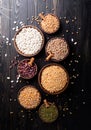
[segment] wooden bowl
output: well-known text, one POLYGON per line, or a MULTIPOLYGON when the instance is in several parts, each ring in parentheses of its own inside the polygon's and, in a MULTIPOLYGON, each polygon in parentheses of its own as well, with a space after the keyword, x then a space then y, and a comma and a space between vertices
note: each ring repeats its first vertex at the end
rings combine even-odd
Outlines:
MULTIPOLYGON (((49 45, 52 40, 60 39, 61 41, 61 39, 64 40, 65 44, 66 42, 68 52, 64 57, 63 59, 58 59, 60 60, 56 59, 50 58, 51 61, 59 62, 65 60, 69 54, 69 50, 70 52, 69 46, 65 39, 60 37, 54 37, 56 38, 51 38, 47 43, 45 47, 46 58, 48 55, 49 55, 47 51, 47 49, 48 43, 49 45)), ((51 52, 52 54, 52 49, 51 52)))
MULTIPOLYGON (((35 88, 36 87, 31 85, 27 85, 23 87, 18 91, 18 94, 17 99, 20 105, 24 108, 30 110, 34 109, 40 104, 41 100, 41 95, 39 91, 35 88), (33 88, 35 91, 36 89, 39 94, 39 100, 35 106, 33 107, 26 107, 26 105, 24 106, 25 105, 21 103, 19 99, 19 96, 21 92, 22 91, 28 87, 33 88)), ((34 99, 36 96, 33 96, 34 99)), ((29 90, 28 93, 29 95, 29 90)), ((24 99, 25 99, 25 98, 24 97, 24 99)), ((35 98, 35 100, 36 100, 36 99, 35 98)))
POLYGON ((67 86, 68 88, 69 80, 69 75, 67 71, 62 65, 55 63, 51 63, 46 65, 40 70, 40 71, 38 75, 38 82, 42 90, 46 93, 53 95, 59 94, 66 90, 67 86), (66 73, 67 77, 67 81, 65 85, 66 86, 62 86, 64 87, 58 91, 51 92, 44 88, 41 83, 41 76, 44 69, 50 66, 54 66, 52 65, 57 66, 61 67, 66 73))
POLYGON ((22 27, 15 33, 14 40, 14 46, 17 52, 22 55, 26 57, 31 57, 37 55, 42 49, 44 45, 44 40, 45 42, 44 37, 44 36, 41 30, 35 26, 29 25, 27 25, 22 27), (20 33, 23 28, 33 28, 40 32, 40 33, 42 37, 42 44, 40 49, 34 54, 26 54, 24 53, 20 50, 19 49, 17 46, 16 41, 16 36, 20 33))
POLYGON ((41 20, 40 25, 40 26, 43 31, 44 32, 48 34, 52 34, 58 31, 60 27, 60 21, 58 17, 54 14, 50 13, 48 13, 44 15, 44 17, 48 15, 52 15, 53 16, 57 19, 58 23, 58 26, 55 31, 51 32, 48 32, 43 29, 42 24, 43 19, 41 20))
POLYGON ((49 107, 46 107, 44 102, 43 104, 42 104, 39 109, 38 112, 40 119, 45 123, 52 123, 56 121, 58 117, 59 114, 57 106, 53 103, 49 102, 48 101, 49 107), (45 113, 44 114, 47 115, 45 114, 49 115, 48 114, 50 115, 46 118, 50 118, 51 119, 46 119, 44 115, 43 117, 43 111, 44 108, 46 110, 44 112, 47 112, 45 113), (54 110, 55 111, 50 111, 50 108, 53 108, 54 110), (42 109, 42 114, 41 112, 42 109), (54 114, 55 114, 55 115, 54 116, 54 114))
MULTIPOLYGON (((19 68, 20 64, 21 64, 25 61, 27 61, 27 63, 31 60, 29 59, 24 59, 20 61, 17 66, 17 71, 21 78, 22 77, 24 79, 31 79, 36 76, 38 70, 37 65, 35 62, 33 64, 35 68, 36 69, 34 74, 29 77, 25 76, 22 76, 21 71, 20 73, 19 68)), ((30 67, 31 67, 31 66, 30 65, 30 67)), ((23 68, 23 70, 24 70, 24 69, 23 68)))

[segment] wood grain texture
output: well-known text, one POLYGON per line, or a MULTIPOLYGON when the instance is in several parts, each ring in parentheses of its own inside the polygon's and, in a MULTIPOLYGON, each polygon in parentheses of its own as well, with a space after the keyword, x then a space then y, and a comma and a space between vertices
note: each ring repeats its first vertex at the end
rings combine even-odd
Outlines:
MULTIPOLYGON (((84 118, 84 114, 87 120, 89 114, 85 112, 89 110, 86 105, 83 109, 82 101, 86 101, 88 106, 88 101, 91 100, 90 88, 91 84, 90 80, 91 70, 90 72, 91 62, 91 43, 90 45, 91 39, 91 4, 90 0, 69 0, 71 1, 63 0, 2 0, 2 3, 0 3, 0 24, 1 24, 0 33, 5 37, 4 39, 0 37, 0 74, 1 72, 0 81, 0 103, 3 105, 0 105, 0 130, 57 130, 80 130, 85 128, 90 130, 90 125, 89 121, 87 122, 84 118), (12 60, 16 58, 19 60, 26 58, 20 55, 17 58, 18 53, 17 53, 14 47, 12 39, 14 37, 15 31, 11 28, 15 28, 17 25, 20 29, 20 22, 24 22, 25 25, 29 24, 35 25, 40 28, 39 24, 32 19, 37 17, 40 12, 49 13, 54 13, 60 18, 61 24, 60 28, 58 32, 52 35, 48 35, 44 33, 45 37, 45 45, 49 38, 59 36, 64 37, 67 41, 70 47, 70 55, 65 61, 58 63, 63 65, 68 71, 71 77, 77 74, 80 74, 80 77, 76 79, 75 78, 70 81, 69 88, 61 95, 57 96, 59 97, 46 95, 40 88, 37 79, 38 74, 34 79, 26 81, 20 78, 19 83, 16 82, 17 78, 17 66, 15 66, 11 69, 9 69, 10 64, 12 60), (51 124, 46 124, 42 122, 39 118, 37 113, 38 109, 32 111, 28 111, 22 108, 19 104, 17 100, 17 96, 18 90, 28 83, 34 85, 38 88, 42 95, 42 103, 45 98, 51 101, 57 103, 59 110, 59 118, 55 123, 51 124), (68 105, 69 109, 67 112, 63 111, 62 108, 65 104, 68 105), (85 97, 83 93, 81 93, 81 89, 86 90, 87 94, 85 97), (7 38, 9 38, 9 42, 7 45, 7 38), (73 44, 77 41, 77 46, 73 44), (71 42, 72 37, 74 40, 74 42, 71 42), (75 60, 80 62, 76 63, 75 64, 75 60), (7 79, 8 76, 11 79, 7 79), (79 55, 81 57, 79 60, 79 55), (72 111, 71 115, 69 113, 72 111), (16 21, 16 24, 13 22, 16 21), (2 10, 1 8, 2 4, 2 10), (71 99, 71 101, 68 100, 71 99)), ((45 48, 44 47, 42 51, 36 56, 35 55, 35 60, 38 65, 39 70, 47 63, 44 61, 45 57, 45 48)))
POLYGON ((1 14, 0 16, 0 35, 1 33, 1 14))

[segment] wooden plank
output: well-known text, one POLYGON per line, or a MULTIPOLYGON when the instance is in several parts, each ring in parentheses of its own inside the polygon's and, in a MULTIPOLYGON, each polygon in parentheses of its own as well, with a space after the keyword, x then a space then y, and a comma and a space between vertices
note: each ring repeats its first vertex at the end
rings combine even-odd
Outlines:
POLYGON ((26 24, 27 24, 27 0, 26 1, 24 0, 15 0, 17 1, 12 0, 12 3, 10 3, 11 5, 10 4, 12 11, 10 15, 11 19, 10 26, 11 32, 10 30, 11 34, 11 37, 12 39, 15 33, 12 29, 13 28, 15 28, 17 24, 18 27, 20 27, 20 22, 22 22, 26 24), (14 21, 16 21, 16 25, 15 26, 14 21))
POLYGON ((1 15, 1 34, 5 36, 5 38, 3 42, 2 49, 2 60, 3 64, 2 62, 3 66, 3 77, 6 78, 6 74, 7 76, 9 72, 7 73, 6 73, 8 69, 8 67, 9 61, 6 62, 6 60, 5 56, 7 56, 9 51, 9 47, 7 46, 6 45, 6 38, 9 38, 9 1, 8 0, 6 1, 8 2, 2 1, 1 9, 2 7, 1 13, 2 17, 1 15))
POLYGON ((3 77, 2 81, 3 79, 3 88, 4 94, 2 98, 2 103, 3 109, 2 111, 3 115, 3 119, 5 123, 5 125, 4 125, 2 120, 2 125, 3 129, 6 129, 4 130, 8 129, 8 125, 9 111, 9 100, 8 95, 9 97, 9 90, 10 92, 9 87, 10 81, 7 81, 6 78, 8 76, 10 76, 10 72, 8 68, 9 64, 9 60, 10 58, 8 57, 9 51, 9 46, 6 46, 6 39, 8 39, 10 35, 9 30, 9 19, 10 21, 9 14, 10 10, 9 9, 9 0, 4 0, 2 1, 1 10, 1 34, 5 36, 5 39, 3 40, 2 49, 2 65, 3 77))
POLYGON ((24 0, 17 0, 15 1, 13 0, 11 4, 11 8, 13 9, 11 13, 12 20, 14 20, 18 22, 23 21, 25 23, 27 23, 27 0, 26 1, 24 0))
POLYGON ((52 6, 51 8, 52 4, 52 0, 48 1, 50 0, 46 0, 46 8, 45 6, 46 13, 51 13, 51 10, 52 6))
POLYGON ((1 14, 0 16, 0 35, 1 33, 1 14))
POLYGON ((46 12, 46 1, 40 0, 41 1, 38 0, 38 14, 42 12, 45 14, 46 12))
MULTIPOLYGON (((10 38, 10 34, 9 25, 10 19, 9 14, 11 10, 10 11, 9 4, 9 0, 6 1, 4 0, 2 2, 2 8, 1 15, 2 13, 1 22, 1 32, 2 36, 5 36, 4 40, 3 38, 2 52, 2 57, 3 71, 3 77, 5 78, 3 78, 5 82, 4 83, 6 82, 6 77, 9 76, 10 76, 9 65, 10 56, 9 51, 10 53, 9 48, 10 47, 6 45, 6 43, 7 39, 9 41, 8 39, 10 38), (7 59, 9 60, 6 60, 7 59)), ((6 85, 5 86, 6 88, 6 85)), ((7 90, 8 92, 8 89, 7 90)))
MULTIPOLYGON (((10 42, 12 43, 10 47, 10 51, 9 54, 11 54, 10 59, 10 61, 15 59, 18 54, 15 49, 13 43, 12 38, 14 37, 15 31, 11 29, 13 28, 16 28, 16 26, 21 27, 20 22, 22 22, 26 24, 27 24, 27 18, 28 14, 27 9, 27 0, 26 1, 24 0, 12 0, 10 3, 10 8, 13 9, 11 13, 10 12, 10 17, 11 19, 9 23, 10 25, 10 31, 9 29, 10 35, 10 40, 11 40, 10 42), (14 21, 16 21, 16 24, 14 24, 14 21)), ((10 90, 10 99, 14 101, 11 101, 10 104, 10 128, 12 129, 16 129, 14 128, 19 129, 16 127, 20 127, 19 125, 20 121, 17 121, 17 118, 19 118, 18 115, 19 111, 20 112, 18 107, 17 106, 17 102, 13 100, 18 100, 16 99, 17 97, 17 89, 19 85, 16 82, 17 78, 16 74, 17 76, 17 70, 15 65, 10 71, 10 76, 12 81, 15 81, 9 85, 11 86, 9 87, 13 86, 13 90, 11 87, 10 90)), ((21 60, 21 56, 23 58, 21 55, 20 58, 21 60)), ((21 86, 22 88, 22 83, 21 86)))
MULTIPOLYGON (((27 22, 27 1, 23 0, 15 0, 17 1, 12 0, 14 1, 10 2, 10 6, 12 10, 12 12, 10 12, 10 17, 11 19, 9 23, 10 25, 10 31, 9 29, 10 35, 10 42, 12 43, 10 47, 10 52, 8 53, 12 55, 11 56, 10 60, 14 60, 14 59, 18 54, 15 49, 12 39, 13 38, 15 34, 15 30, 11 29, 14 28, 16 29, 16 27, 20 28, 21 27, 20 22, 23 22, 26 26, 27 22), (14 24, 14 20, 16 23, 17 24, 14 24)), ((16 76, 17 72, 14 68, 13 70, 12 68, 11 73, 12 80, 16 79, 16 76)))
MULTIPOLYGON (((53 4, 54 14, 55 14, 59 13, 57 11, 59 3, 59 0, 53 0, 53 4)), ((61 7, 60 6, 60 8, 61 8, 61 7)))
POLYGON ((37 17, 37 8, 38 0, 28 0, 28 18, 31 20, 27 23, 29 24, 33 25, 31 24, 36 25, 35 20, 34 22, 34 17, 37 17))
POLYGON ((9 37, 9 0, 5 1, 3 0, 2 3, 1 7, 2 21, 1 25, 2 27, 2 35, 6 35, 4 36, 9 37))

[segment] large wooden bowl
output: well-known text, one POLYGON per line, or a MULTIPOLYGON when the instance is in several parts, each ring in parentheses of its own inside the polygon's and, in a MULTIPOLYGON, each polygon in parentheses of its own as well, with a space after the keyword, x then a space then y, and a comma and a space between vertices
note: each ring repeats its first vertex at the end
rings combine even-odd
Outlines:
POLYGON ((62 65, 55 63, 51 63, 46 65, 40 70, 40 71, 38 75, 38 82, 42 90, 46 93, 53 95, 59 94, 66 90, 67 86, 68 88, 69 80, 69 75, 67 71, 62 65), (52 66, 53 65, 58 66, 62 68, 62 70, 63 68, 67 75, 67 82, 65 86, 61 89, 58 91, 54 92, 54 93, 47 90, 42 86, 41 81, 41 77, 43 70, 47 67, 52 66))
POLYGON ((17 52, 22 55, 26 57, 31 57, 37 55, 42 49, 44 45, 44 40, 45 42, 44 37, 44 36, 42 32, 38 27, 30 25, 27 25, 22 27, 15 33, 14 40, 14 46, 17 52), (16 36, 20 33, 23 28, 33 28, 40 32, 40 33, 42 37, 42 44, 40 49, 34 54, 25 54, 20 50, 19 49, 17 46, 16 41, 16 36))

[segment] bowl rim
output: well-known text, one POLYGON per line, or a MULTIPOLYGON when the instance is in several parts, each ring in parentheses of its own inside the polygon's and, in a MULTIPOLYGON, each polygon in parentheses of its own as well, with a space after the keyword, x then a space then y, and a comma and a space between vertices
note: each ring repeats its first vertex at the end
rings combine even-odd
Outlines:
POLYGON ((41 108, 44 104, 45 103, 41 104, 40 108, 39 106, 38 114, 39 116, 42 121, 46 123, 51 123, 56 121, 59 115, 59 111, 57 106, 53 101, 53 103, 48 101, 49 104, 51 104, 49 105, 54 104, 55 107, 57 111, 57 115, 55 119, 56 120, 54 120, 50 122, 48 122, 42 119, 39 113, 40 113, 40 110, 41 108))
POLYGON ((17 95, 17 100, 20 105, 21 106, 26 109, 29 110, 36 109, 39 105, 41 102, 42 97, 41 96, 40 91, 33 85, 29 85, 31 84, 27 85, 26 85, 19 89, 17 95), (33 88, 38 91, 40 98, 39 102, 38 102, 37 106, 36 106, 33 108, 27 108, 20 104, 20 102, 18 98, 19 98, 20 92, 26 88, 28 87, 33 88))
POLYGON ((65 41, 67 46, 68 52, 64 58, 59 60, 55 59, 51 59, 53 58, 49 59, 52 61, 59 62, 65 60, 68 56, 70 52, 69 46, 68 43, 64 38, 60 37, 54 37, 49 40, 48 41, 45 46, 45 52, 46 56, 48 56, 47 49, 47 47, 50 42, 51 41, 56 39, 60 39, 65 41))
POLYGON ((50 95, 55 95, 60 94, 66 90, 69 84, 69 78, 70 80, 69 76, 68 71, 61 65, 57 63, 50 63, 48 64, 47 64, 41 68, 41 69, 38 75, 38 82, 41 89, 46 93, 50 95), (64 68, 65 73, 66 71, 67 77, 67 82, 65 86, 64 85, 63 89, 60 90, 56 92, 51 93, 53 92, 50 92, 43 87, 41 83, 41 77, 42 71, 46 68, 50 66, 54 66, 53 65, 61 67, 63 70, 64 68))
POLYGON ((26 59, 24 59, 20 61, 19 62, 17 66, 17 70, 18 76, 19 74, 21 78, 26 79, 30 79, 34 78, 37 74, 38 70, 38 67, 36 63, 34 61, 34 63, 36 66, 36 71, 35 75, 31 78, 29 78, 21 76, 21 75, 18 68, 20 63, 27 60, 27 61, 31 59, 28 58, 26 59))
POLYGON ((32 25, 26 25, 22 27, 18 29, 19 30, 15 33, 14 38, 14 46, 17 52, 21 55, 27 57, 31 57, 37 55, 42 49, 44 45, 45 40, 44 35, 41 30, 37 27, 32 25), (34 54, 25 54, 21 51, 19 49, 17 46, 16 41, 16 36, 20 33, 23 28, 33 28, 37 30, 39 33, 40 31, 40 33, 42 37, 42 44, 40 50, 39 50, 34 54))
POLYGON ((40 24, 39 24, 41 28, 41 30, 47 34, 53 34, 57 32, 59 30, 61 22, 60 21, 60 20, 57 15, 51 13, 47 13, 43 15, 46 16, 50 14, 51 15, 55 17, 56 17, 57 21, 58 19, 59 25, 55 31, 51 33, 49 32, 47 32, 42 28, 41 23, 43 20, 41 18, 40 24))

